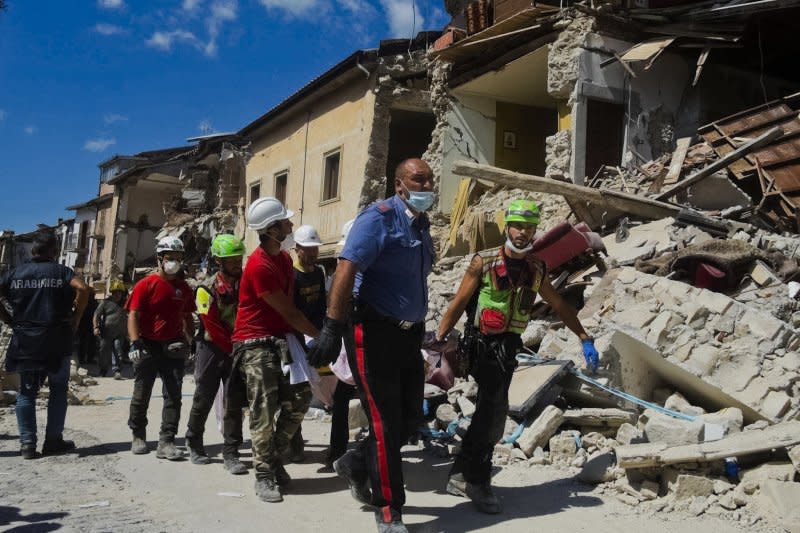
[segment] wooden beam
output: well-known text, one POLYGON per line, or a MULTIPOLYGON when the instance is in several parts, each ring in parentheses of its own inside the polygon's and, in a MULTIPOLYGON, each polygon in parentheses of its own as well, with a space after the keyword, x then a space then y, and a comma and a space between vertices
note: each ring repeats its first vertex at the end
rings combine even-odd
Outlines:
POLYGON ((564 423, 579 426, 606 427, 618 427, 625 423, 636 424, 639 415, 635 412, 614 408, 583 408, 581 409, 569 409, 564 412, 564 423))
POLYGON ((744 144, 708 166, 702 169, 686 179, 660 194, 655 198, 658 200, 665 200, 673 196, 677 193, 706 178, 719 170, 723 169, 757 149, 766 145, 779 138, 783 135, 783 131, 780 127, 776 127, 769 130, 760 136, 744 144))
POLYGON ((703 463, 722 460, 728 457, 739 457, 779 449, 788 448, 800 444, 800 421, 789 421, 759 430, 750 431, 734 434, 717 441, 671 447, 662 443, 648 443, 619 446, 615 449, 618 467, 626 468, 640 468, 691 463, 703 463))
POLYGON ((661 188, 664 184, 673 185, 678 182, 682 169, 683 164, 687 155, 691 142, 691 137, 679 138, 676 144, 676 149, 672 157, 668 171, 663 179, 663 183, 657 189, 651 192, 659 192, 661 188))
POLYGON ((608 210, 613 209, 650 219, 659 219, 675 215, 681 210, 679 206, 633 194, 603 189, 597 189, 541 177, 514 172, 488 165, 483 165, 465 161, 458 161, 453 165, 452 172, 457 175, 476 178, 514 188, 559 195, 571 200, 589 202, 595 207, 601 206, 608 210))

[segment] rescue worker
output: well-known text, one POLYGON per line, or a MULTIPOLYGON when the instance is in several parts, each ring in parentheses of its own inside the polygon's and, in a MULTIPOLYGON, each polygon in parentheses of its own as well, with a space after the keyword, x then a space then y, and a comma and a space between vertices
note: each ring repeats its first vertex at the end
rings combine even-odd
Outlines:
POLYGON ((35 238, 32 249, 32 260, 7 272, 0 280, 0 319, 14 330, 7 353, 6 371, 19 373, 20 389, 16 404, 16 414, 20 440, 20 453, 25 460, 37 457, 36 397, 46 378, 49 384, 46 431, 42 454, 46 455, 66 452, 76 448, 72 441, 62 439, 67 407, 67 394, 73 333, 77 329, 88 300, 90 289, 71 269, 55 262, 58 251, 58 241, 52 232, 41 232, 35 238), (12 312, 6 310, 6 302, 12 312))
POLYGON ((245 251, 243 240, 229 234, 218 234, 211 243, 211 255, 219 269, 208 285, 198 287, 196 291, 196 307, 202 326, 197 337, 197 347, 195 359, 195 377, 196 387, 189 416, 186 441, 192 463, 202 465, 211 462, 202 443, 205 424, 219 388, 223 386, 224 404, 223 427, 223 457, 225 469, 232 474, 245 474, 248 470, 239 458, 239 447, 243 441, 242 431, 243 417, 243 384, 238 380, 231 380, 232 358, 232 336, 238 304, 239 285, 242 274, 242 262, 245 251))
POLYGON ((535 232, 540 220, 539 209, 532 200, 515 200, 510 203, 505 213, 506 241, 503 246, 480 252, 472 258, 458 290, 443 317, 437 332, 437 340, 443 340, 467 308, 468 320, 465 335, 469 341, 470 371, 479 386, 476 410, 451 470, 446 490, 451 494, 470 498, 479 511, 491 514, 500 513, 500 505, 490 486, 491 459, 495 445, 503 435, 508 408, 508 391, 513 372, 517 364, 516 355, 523 347, 521 336, 529 322, 531 309, 537 293, 547 302, 570 330, 580 338, 587 366, 594 371, 598 363, 598 353, 593 342, 578 320, 576 311, 554 290, 546 274, 545 264, 531 252, 535 232))
MULTIPOLYGON (((294 304, 300 311, 317 329, 321 328, 326 309, 325 271, 317 262, 322 242, 316 229, 309 225, 302 225, 292 234, 295 246, 296 259, 293 263, 294 273, 294 304)), ((292 462, 301 462, 305 459, 304 448, 304 440, 302 434, 302 426, 299 426, 292 439, 288 459, 292 462)), ((310 387, 308 382, 300 384, 292 385, 292 387, 301 388, 310 387)), ((326 369, 319 369, 320 375, 325 375, 326 369)), ((331 374, 329 368, 326 374, 331 374)))
POLYGON ((434 252, 426 211, 433 205, 433 174, 428 164, 418 158, 400 162, 395 173, 395 196, 369 206, 356 218, 340 256, 332 287, 327 315, 317 345, 309 351, 309 361, 315 366, 329 364, 339 356, 343 334, 348 345, 348 357, 361 402, 369 420, 370 434, 357 448, 346 453, 333 463, 336 472, 348 480, 353 496, 359 501, 376 506, 377 531, 397 533, 408 531, 402 521, 402 508, 405 498, 400 450, 423 422, 422 410, 424 381, 423 363, 420 353, 428 302, 427 277, 432 268, 434 252), (360 324, 363 346, 357 350, 353 330, 347 323, 357 277, 359 282, 355 321, 360 324))
POLYGON ((195 306, 192 290, 181 275, 184 246, 180 238, 166 237, 158 241, 156 248, 159 270, 138 282, 134 287, 126 306, 128 313, 128 332, 131 342, 129 357, 134 366, 134 385, 128 424, 133 434, 131 449, 133 454, 145 454, 149 451, 146 441, 147 411, 156 376, 162 379, 163 402, 161 426, 156 454, 158 458, 181 460, 184 456, 174 443, 178 430, 181 405, 181 392, 185 361, 194 332, 193 313, 195 306))
POLYGON ((282 371, 282 365, 290 362, 286 336, 298 332, 315 338, 320 332, 294 305, 292 260, 288 253, 281 249, 282 242, 292 233, 291 212, 285 208, 279 200, 266 196, 253 202, 248 209, 246 217, 248 228, 258 233, 260 244, 248 259, 240 282, 239 305, 233 334, 234 372, 242 375, 246 383, 246 395, 250 410, 250 428, 256 480, 255 493, 264 502, 279 502, 283 499, 279 486, 286 486, 291 480, 280 459, 288 455, 290 441, 300 424, 311 399, 310 388, 299 390, 290 386, 289 379, 282 371))
POLYGON ((113 280, 110 284, 108 297, 100 303, 94 313, 93 320, 94 335, 99 339, 99 376, 105 376, 110 368, 116 381, 122 379, 121 370, 123 350, 127 327, 127 314, 124 308, 125 303, 126 289, 122 280, 113 280))

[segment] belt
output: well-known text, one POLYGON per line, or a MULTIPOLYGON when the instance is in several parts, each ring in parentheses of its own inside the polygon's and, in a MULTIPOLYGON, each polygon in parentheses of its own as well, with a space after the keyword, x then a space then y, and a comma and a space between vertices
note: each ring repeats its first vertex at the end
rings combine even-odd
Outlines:
POLYGON ((274 341, 275 338, 271 336, 262 337, 244 340, 233 343, 235 348, 243 347, 245 348, 258 345, 264 345, 274 341))
POLYGON ((410 330, 416 326, 421 325, 422 321, 417 322, 404 320, 399 320, 389 316, 378 313, 375 309, 368 305, 362 303, 359 307, 361 313, 362 321, 378 321, 387 322, 405 331, 410 330))

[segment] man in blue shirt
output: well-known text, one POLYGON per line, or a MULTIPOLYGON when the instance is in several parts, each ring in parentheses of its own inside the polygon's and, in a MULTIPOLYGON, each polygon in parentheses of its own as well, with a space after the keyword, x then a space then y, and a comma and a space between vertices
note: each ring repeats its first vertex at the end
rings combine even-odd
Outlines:
POLYGON ((36 397, 46 378, 49 383, 49 390, 46 433, 42 453, 46 455, 62 453, 74 449, 74 442, 62 439, 67 407, 67 393, 73 332, 77 329, 91 289, 69 268, 54 262, 58 252, 58 242, 53 232, 41 232, 35 239, 32 249, 32 260, 6 273, 0 280, 0 320, 12 327, 13 334, 7 355, 6 370, 20 373, 20 390, 15 407, 21 443, 20 453, 25 460, 37 457, 36 397), (5 302, 12 312, 6 311, 5 302))
POLYGON ((427 277, 432 268, 434 253, 426 212, 433 205, 433 172, 421 159, 409 159, 399 164, 395 173, 395 196, 369 206, 356 219, 341 253, 331 293, 327 315, 316 346, 309 352, 309 360, 315 367, 331 363, 338 356, 343 335, 348 345, 348 357, 360 398, 370 424, 370 434, 359 446, 334 462, 334 469, 350 483, 352 495, 359 501, 375 506, 378 532, 407 533, 400 511, 405 501, 400 450, 422 422, 424 374, 420 352, 428 301, 427 277), (355 349, 352 327, 348 322, 353 289, 359 286, 353 321, 361 325, 363 348, 355 349))

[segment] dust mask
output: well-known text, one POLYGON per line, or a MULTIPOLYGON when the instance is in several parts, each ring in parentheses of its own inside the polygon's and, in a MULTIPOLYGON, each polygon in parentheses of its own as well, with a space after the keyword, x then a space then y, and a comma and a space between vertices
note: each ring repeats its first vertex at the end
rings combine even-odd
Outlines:
POLYGON ((507 236, 505 246, 510 250, 515 253, 521 254, 529 252, 533 247, 533 243, 534 239, 532 237, 524 248, 519 248, 515 246, 508 235, 507 236))
POLYGON ((162 268, 167 275, 174 275, 178 273, 181 269, 182 265, 182 261, 172 260, 165 260, 162 264, 162 268))
POLYGON ((432 191, 426 192, 423 191, 415 192, 410 191, 402 182, 401 184, 408 194, 406 201, 408 205, 417 211, 422 212, 427 211, 433 205, 434 199, 434 194, 432 191))

